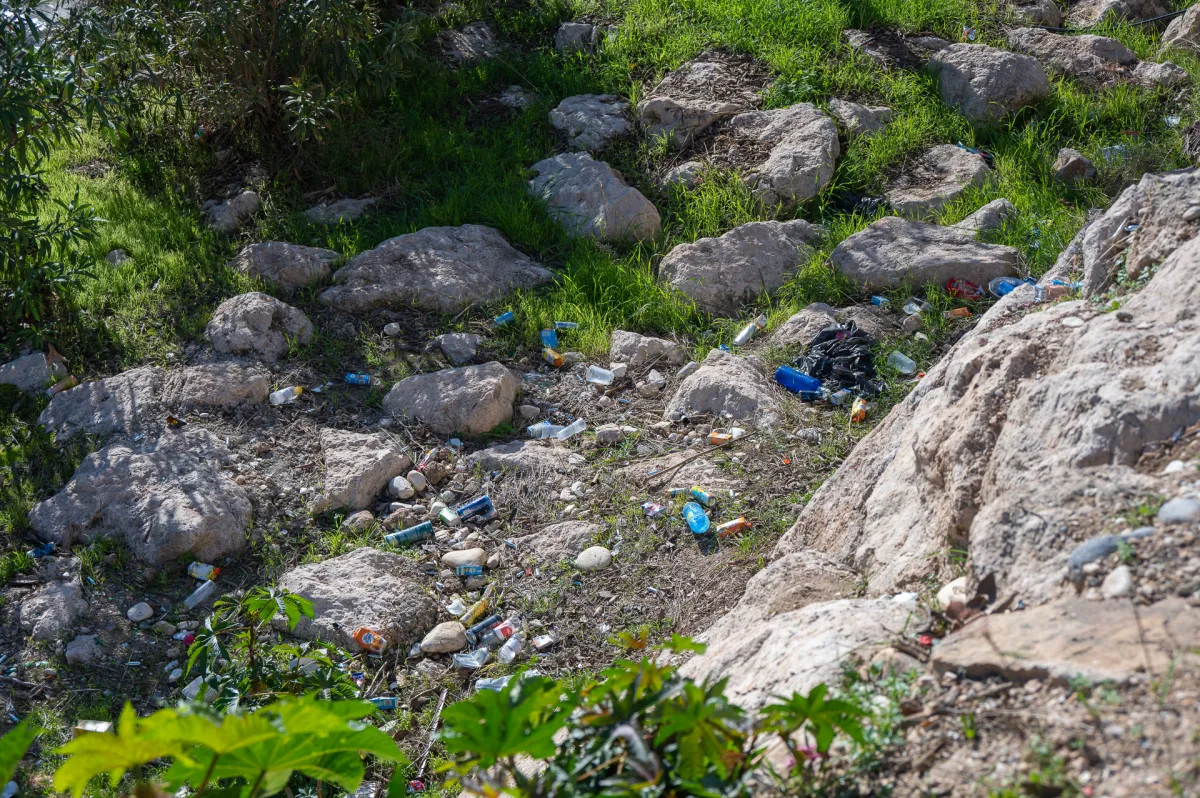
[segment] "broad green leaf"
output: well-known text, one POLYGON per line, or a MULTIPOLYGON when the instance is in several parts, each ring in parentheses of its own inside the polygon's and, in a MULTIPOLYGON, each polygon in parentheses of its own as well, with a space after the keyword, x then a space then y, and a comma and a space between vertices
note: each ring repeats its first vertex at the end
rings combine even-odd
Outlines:
POLYGON ((0 740, 0 783, 7 783, 12 777, 18 764, 25 754, 40 730, 29 718, 25 718, 15 727, 3 736, 0 740))

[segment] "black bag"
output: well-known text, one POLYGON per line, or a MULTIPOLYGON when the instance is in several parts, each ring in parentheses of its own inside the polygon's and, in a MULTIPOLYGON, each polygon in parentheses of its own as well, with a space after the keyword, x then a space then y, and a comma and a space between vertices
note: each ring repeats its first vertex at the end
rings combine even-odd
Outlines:
POLYGON ((804 355, 796 359, 795 366, 798 370, 820 380, 825 388, 832 392, 845 388, 852 390, 861 395, 872 396, 878 394, 884 386, 877 381, 871 348, 877 342, 868 334, 858 328, 851 320, 844 325, 832 325, 825 328, 812 339, 804 355))

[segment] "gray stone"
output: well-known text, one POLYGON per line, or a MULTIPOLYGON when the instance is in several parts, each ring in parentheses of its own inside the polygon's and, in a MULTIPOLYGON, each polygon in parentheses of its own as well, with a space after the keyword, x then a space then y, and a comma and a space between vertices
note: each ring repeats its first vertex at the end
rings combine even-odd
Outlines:
POLYGON ((372 506, 381 491, 393 478, 403 474, 413 465, 411 459, 383 434, 365 434, 333 429, 321 429, 320 436, 325 471, 323 495, 314 506, 314 512, 343 508, 356 511, 372 506))
POLYGON ((598 524, 579 521, 567 521, 545 527, 539 531, 513 540, 519 552, 530 551, 541 561, 549 563, 576 556, 589 547, 603 527, 598 524))
MULTIPOLYGON (((438 605, 422 588, 425 578, 420 565, 405 556, 368 548, 362 548, 322 562, 299 566, 286 573, 279 581, 279 586, 313 602, 315 618, 302 618, 294 633, 298 637, 332 642, 354 651, 358 647, 352 636, 361 627, 379 630, 392 647, 405 651, 409 643, 422 637, 438 618, 438 605)), ((277 618, 277 627, 282 625, 281 619, 277 618)))
POLYGON ((232 408, 266 402, 270 389, 271 382, 269 373, 259 367, 251 367, 235 362, 204 364, 166 372, 162 386, 161 401, 163 406, 186 412, 199 407, 216 408, 232 408))
POLYGON ((139 449, 124 443, 115 443, 85 457, 72 478, 57 494, 34 506, 29 515, 30 524, 41 539, 65 547, 104 536, 120 536, 134 555, 151 563, 169 562, 188 552, 208 563, 243 549, 253 513, 249 497, 242 488, 220 473, 221 466, 231 461, 231 453, 211 431, 190 428, 166 433, 163 437, 139 449))
POLYGON ((1026 55, 1014 53, 979 44, 954 44, 935 54, 930 62, 937 71, 939 89, 943 102, 956 108, 972 121, 994 121, 1010 113, 1037 102, 1050 94, 1050 86, 1045 71, 1036 59, 1026 55))
POLYGON ((250 292, 227 299, 218 306, 205 329, 205 336, 218 353, 253 356, 268 362, 274 362, 294 344, 307 345, 313 336, 313 326, 303 312, 279 300, 259 292, 250 292))
POLYGON ((66 645, 65 656, 67 664, 71 666, 80 665, 88 665, 96 663, 101 658, 101 650, 95 635, 79 635, 66 645))
POLYGON ((738 77, 729 63, 714 54, 706 53, 664 77, 637 106, 637 115, 648 136, 655 138, 666 135, 677 146, 683 146, 714 123, 754 107, 758 101, 753 92, 742 90, 730 91, 729 87, 739 85, 738 77))
POLYGON ((903 172, 889 184, 884 197, 897 214, 917 218, 927 218, 940 212, 946 205, 959 199, 968 188, 981 185, 989 178, 991 172, 982 157, 956 145, 942 144, 929 149, 907 166, 903 172))
POLYGON ((499 47, 490 26, 486 22, 479 21, 468 24, 459 30, 443 31, 439 36, 442 52, 450 60, 460 65, 493 58, 499 53, 499 47))
POLYGON ((369 511, 365 510, 361 510, 348 515, 342 522, 342 527, 355 531, 363 531, 369 528, 375 521, 375 516, 369 511))
POLYGON ((1193 5, 1182 15, 1172 20, 1162 35, 1160 45, 1163 50, 1174 47, 1194 53, 1200 48, 1200 5, 1193 5))
POLYGON ((76 577, 68 580, 53 580, 22 601, 19 612, 19 625, 24 632, 31 634, 35 641, 56 642, 66 635, 79 616, 88 609, 80 581, 76 577))
POLYGON ((801 219, 787 222, 752 222, 733 229, 717 238, 704 238, 689 244, 681 244, 672 249, 662 261, 659 268, 660 276, 674 288, 692 298, 702 309, 715 314, 734 314, 742 305, 779 289, 813 253, 823 234, 823 230, 801 219))
POLYGON ((807 345, 815 335, 825 328, 836 323, 834 312, 829 306, 823 303, 812 303, 786 320, 773 334, 771 338, 772 343, 778 346, 807 345))
POLYGON ((1061 148, 1052 167, 1055 179, 1065 183, 1072 184, 1093 179, 1096 175, 1097 171, 1093 163, 1075 150, 1068 148, 1061 148))
POLYGON ((662 182, 664 186, 677 185, 689 189, 694 188, 702 176, 705 168, 703 162, 696 160, 689 160, 670 169, 663 177, 662 182))
POLYGON ((245 246, 230 263, 230 267, 249 277, 261 279, 277 290, 292 291, 326 279, 331 273, 332 265, 341 260, 341 255, 335 251, 280 242, 263 242, 245 246))
POLYGON ((1051 27, 1060 27, 1062 22, 1062 14, 1057 4, 1052 0, 1018 0, 1010 6, 1014 21, 1026 25, 1039 25, 1051 27))
POLYGON ((518 440, 492 446, 468 455, 467 462, 473 466, 478 465, 485 471, 499 470, 510 471, 525 476, 549 476, 572 471, 569 450, 551 446, 539 441, 525 440, 518 440))
POLYGON ((886 216, 846 239, 833 250, 829 258, 847 277, 880 288, 899 287, 907 278, 919 285, 930 284, 944 285, 951 277, 958 277, 984 286, 991 278, 1015 274, 1019 263, 1019 253, 1011 247, 980 243, 970 231, 886 216))
POLYGON ((945 40, 932 36, 912 36, 899 32, 877 29, 867 30, 848 29, 842 32, 848 43, 854 50, 871 59, 885 69, 920 69, 928 62, 932 55, 948 47, 950 43, 945 40))
POLYGON ((1016 216, 1016 209, 1008 200, 1003 198, 991 201, 953 226, 954 228, 974 233, 987 232, 1000 229, 1011 219, 1016 216))
POLYGON ((737 115, 729 123, 727 133, 738 140, 769 149, 766 159, 746 169, 745 180, 757 197, 768 206, 781 205, 786 208, 812 198, 831 180, 840 149, 836 124, 812 104, 800 103, 789 107, 767 111, 753 111, 737 115))
POLYGON ((1152 88, 1174 88, 1188 83, 1190 79, 1188 72, 1181 67, 1171 62, 1158 63, 1143 61, 1137 64, 1133 72, 1133 80, 1138 84, 1152 88))
POLYGON ((409 377, 395 384, 383 400, 383 408, 394 417, 421 423, 436 433, 446 435, 457 433, 473 436, 482 435, 512 417, 513 404, 520 387, 518 379, 503 365, 495 361, 484 364, 449 369, 409 377))
POLYGON ((35 392, 43 389, 67 376, 68 372, 61 358, 51 360, 43 353, 38 352, 25 355, 0 366, 0 384, 12 385, 22 392, 35 392))
POLYGON ((532 288, 553 279, 551 273, 511 246, 499 232, 489 227, 469 224, 458 227, 433 227, 388 239, 373 249, 356 255, 334 274, 335 286, 324 291, 320 297, 321 302, 349 312, 361 312, 381 308, 404 309, 412 306, 454 314, 469 305, 493 301, 515 290, 532 288))
POLYGON ((334 225, 344 222, 356 221, 372 209, 378 202, 377 198, 371 197, 357 199, 345 198, 326 203, 321 203, 308 209, 304 213, 305 218, 312 223, 327 225, 334 225))
POLYGON ((154 612, 153 608, 147 602, 141 602, 130 607, 126 613, 126 617, 131 621, 135 623, 139 623, 147 620, 153 616, 154 612))
POLYGON ((1082 569, 1084 565, 1104 558, 1118 551, 1120 541, 1141 538, 1151 535, 1154 531, 1154 527, 1143 527, 1128 533, 1117 535, 1105 535, 1092 538, 1073 548, 1067 560, 1068 578, 1078 582, 1082 581, 1084 574, 1082 569))
POLYGON ((206 202, 202 208, 203 212, 207 215, 209 227, 219 233, 229 234, 237 231, 254 215, 258 213, 262 206, 261 197, 255 192, 247 190, 230 199, 220 202, 213 200, 206 202))
POLYGON ((1160 524, 1169 525, 1194 523, 1200 519, 1200 500, 1180 497, 1168 501, 1161 506, 1157 514, 1157 519, 1160 524))
POLYGON ((517 85, 511 85, 502 93, 497 97, 497 101, 502 105, 511 109, 518 110, 526 108, 533 104, 535 98, 521 86, 517 85))
POLYGON ((415 488, 407 478, 402 476, 396 476, 389 482, 389 493, 395 498, 402 500, 411 499, 416 493, 415 488))
POLYGON ((848 138, 853 138, 865 135, 869 136, 883 131, 892 117, 892 110, 885 106, 867 106, 843 99, 835 98, 829 101, 829 109, 832 114, 843 126, 847 132, 848 138))
POLYGON ((602 29, 589 23, 571 22, 566 22, 561 24, 555 35, 555 48, 557 52, 565 54, 577 52, 591 52, 595 50, 600 40, 602 29))
POLYGON ((625 183, 620 174, 605 162, 593 160, 587 153, 572 153, 555 156, 536 163, 531 169, 537 176, 529 182, 531 194, 545 201, 550 215, 575 235, 595 237, 614 242, 651 239, 661 232, 661 218, 657 209, 641 192, 625 183))
POLYGON ((462 623, 455 621, 449 621, 438 624, 423 638, 420 644, 421 651, 426 654, 453 653, 461 650, 467 645, 466 630, 462 623))
POLYGON ((133 260, 124 249, 113 249, 105 255, 105 261, 115 267, 119 267, 125 263, 133 260))
POLYGON ((1095 82, 1101 82, 1124 73, 1124 67, 1130 67, 1138 63, 1137 56, 1118 40, 1089 34, 1066 36, 1035 28, 1019 28, 1009 33, 1008 38, 1009 45, 1018 51, 1033 56, 1054 71, 1095 82))
POLYGON ((598 151, 608 146, 611 141, 632 131, 632 123, 629 116, 629 104, 615 95, 584 94, 565 98, 557 107, 550 111, 551 126, 566 133, 569 146, 574 149, 598 151))
POLYGON ((1124 598, 1130 595, 1133 588, 1131 571, 1127 565, 1120 565, 1106 576, 1101 585, 1101 595, 1106 599, 1124 598))
POLYGON ((664 415, 664 420, 677 420, 687 416, 707 415, 719 419, 749 421, 762 426, 771 426, 779 419, 781 408, 774 385, 767 377, 764 366, 756 357, 739 355, 713 348, 699 369, 682 381, 667 403, 664 415))
POLYGON ((1083 0, 1072 7, 1066 18, 1067 26, 1081 28, 1094 26, 1109 18, 1139 20, 1166 15, 1167 10, 1160 0, 1083 0))
POLYGON ((587 572, 604 570, 610 566, 612 561, 612 554, 608 549, 602 546, 593 546, 586 549, 577 556, 574 562, 575 566, 581 570, 587 572))
POLYGON ((624 363, 634 367, 656 363, 662 360, 670 364, 681 364, 687 360, 688 353, 685 347, 677 342, 622 330, 615 330, 611 333, 609 356, 610 361, 624 363))
POLYGON ((471 333, 449 333, 438 336, 435 340, 443 355, 454 365, 464 365, 474 360, 478 348, 482 341, 482 336, 471 333))

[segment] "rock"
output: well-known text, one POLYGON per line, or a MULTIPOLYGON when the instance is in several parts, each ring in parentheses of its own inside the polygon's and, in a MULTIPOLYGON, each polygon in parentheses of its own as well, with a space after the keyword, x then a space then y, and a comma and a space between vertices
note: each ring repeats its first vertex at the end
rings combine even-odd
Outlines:
POLYGON ((323 496, 314 508, 314 512, 343 508, 355 511, 372 506, 381 490, 395 477, 405 473, 412 465, 411 459, 383 434, 365 434, 325 428, 320 431, 320 441, 323 454, 325 471, 323 496))
POLYGON ((885 69, 921 69, 929 60, 932 55, 948 47, 950 43, 937 37, 929 36, 911 36, 900 32, 878 29, 867 30, 847 29, 842 34, 853 49, 870 58, 885 69))
POLYGON ((389 482, 389 494, 395 498, 402 500, 410 499, 416 494, 416 490, 407 478, 400 476, 396 476, 389 482))
POLYGON ((1072 7, 1066 18, 1068 27, 1084 28, 1094 26, 1109 17, 1136 20, 1141 20, 1165 15, 1167 10, 1160 0, 1083 0, 1072 7))
POLYGON ((569 146, 573 149, 597 151, 605 148, 614 139, 627 134, 633 129, 629 116, 629 104, 615 95, 586 94, 568 97, 550 112, 550 122, 553 127, 566 133, 569 146))
POLYGON ((664 186, 678 185, 688 189, 693 188, 699 181, 705 169, 703 162, 696 160, 690 160, 671 168, 663 177, 662 182, 664 186))
POLYGON ((469 224, 458 227, 433 227, 388 239, 373 249, 356 255, 334 274, 335 285, 321 293, 320 302, 350 312, 363 312, 380 308, 404 309, 412 306, 454 314, 469 305, 493 301, 517 289, 530 289, 553 279, 551 273, 511 246, 498 231, 486 226, 469 224))
POLYGON ((1033 56, 1052 70, 1094 83, 1101 83, 1110 77, 1120 75, 1125 67, 1130 67, 1138 62, 1137 56, 1118 40, 1094 35, 1060 35, 1037 28, 1020 28, 1010 32, 1008 36, 1009 45, 1019 52, 1033 56))
POLYGON ((610 566, 612 561, 612 553, 606 548, 598 545, 587 548, 578 555, 574 562, 575 566, 581 570, 587 572, 604 570, 610 566))
POLYGON ((717 238, 702 238, 693 243, 676 245, 663 259, 659 268, 660 277, 677 290, 692 298, 699 307, 713 314, 734 315, 743 304, 752 302, 761 295, 774 292, 793 276, 798 266, 810 258, 824 231, 803 220, 786 222, 752 222, 735 228, 717 238))
POLYGON ((1091 180, 1096 176, 1097 171, 1093 163, 1075 150, 1068 148, 1061 148, 1052 167, 1055 180, 1070 184, 1091 180))
POLYGON ((624 439, 624 435, 619 425, 613 424, 598 426, 595 431, 597 442, 603 445, 612 445, 620 443, 624 439))
POLYGON ((452 653, 460 651, 467 645, 466 630, 462 623, 455 621, 449 621, 438 624, 423 638, 420 644, 421 651, 426 654, 452 653))
POLYGON ((230 267, 249 277, 261 279, 274 288, 285 291, 293 291, 326 279, 330 275, 332 265, 341 260, 341 255, 335 251, 280 242, 264 242, 245 246, 230 263, 230 267))
POLYGON ((884 106, 872 107, 834 97, 828 103, 830 111, 846 130, 849 139, 865 135, 869 136, 883 131, 892 117, 892 110, 884 106))
POLYGON ((1164 503, 1159 509, 1157 515, 1157 522, 1164 525, 1187 524, 1200 520, 1200 500, 1185 498, 1175 498, 1164 503))
POLYGON ((41 539, 63 548, 104 536, 121 536, 132 554, 153 564, 169 562, 188 552, 208 563, 243 549, 253 513, 248 494, 219 471, 232 457, 224 443, 208 430, 191 427, 171 432, 141 447, 116 442, 84 458, 69 482, 58 493, 34 506, 29 515, 30 523, 41 539))
POLYGON ((541 561, 548 563, 554 562, 577 555, 589 547, 603 527, 598 524, 579 521, 568 521, 548 526, 538 532, 514 539, 519 552, 530 551, 541 561))
MULTIPOLYGON (((261 404, 267 400, 271 383, 269 373, 258 367, 248 367, 236 362, 225 362, 193 366, 166 373, 160 397, 163 407, 174 407, 185 412, 198 407, 221 408, 233 408, 245 405, 261 404)), ((143 414, 148 416, 150 408, 142 408, 143 414)))
POLYGON ((520 387, 518 379, 500 363, 494 361, 485 364, 448 369, 406 378, 395 384, 383 400, 383 408, 394 417, 419 422, 438 434, 446 435, 457 433, 472 436, 482 435, 512 417, 513 403, 520 387))
POLYGON ((518 411, 523 421, 531 421, 538 416, 541 412, 540 408, 535 405, 523 404, 518 407, 518 411))
POLYGON ((836 124, 812 104, 800 103, 789 107, 767 111, 753 111, 737 115, 728 123, 727 134, 751 147, 770 148, 765 159, 749 167, 744 178, 755 195, 768 206, 782 205, 785 209, 812 198, 831 180, 836 161, 841 153, 836 124))
POLYGON ((682 147, 713 124, 757 105, 757 98, 752 90, 743 87, 735 66, 715 53, 706 53, 665 76, 637 106, 636 111, 640 122, 650 138, 668 136, 676 147, 682 147))
POLYGON ((115 376, 80 385, 56 395, 38 417, 39 423, 62 439, 70 438, 79 431, 102 436, 117 431, 131 432, 147 420, 161 406, 159 400, 165 371, 155 366, 146 366, 121 373, 115 376))
POLYGON ((817 333, 836 322, 833 310, 825 303, 812 303, 789 318, 772 335, 772 343, 778 346, 807 345, 817 333))
POLYGON ((662 386, 658 384, 645 381, 639 381, 635 387, 639 395, 643 398, 653 398, 659 395, 662 390, 662 386))
POLYGON ((473 467, 478 465, 484 471, 500 470, 513 472, 523 476, 548 476, 571 471, 570 452, 565 449, 548 446, 539 441, 527 440, 516 440, 487 448, 468 455, 467 462, 473 467))
POLYGON ((56 642, 66 634, 79 616, 88 609, 80 581, 77 577, 69 580, 52 580, 20 603, 19 624, 23 631, 32 635, 35 641, 56 642))
POLYGON ((955 276, 984 286, 991 278, 1016 274, 1020 254, 1011 247, 980 243, 970 231, 893 217, 884 217, 843 241, 830 254, 830 261, 849 278, 880 288, 899 287, 907 278, 918 285, 931 284, 943 285, 955 276))
POLYGON ((1154 532, 1154 527, 1143 527, 1128 533, 1117 535, 1105 535, 1092 538, 1076 546, 1071 552, 1067 562, 1068 577, 1081 585, 1084 577, 1083 566, 1106 557, 1118 550, 1120 541, 1146 537, 1154 532))
POLYGON ((29 393, 41 390, 66 377, 68 372, 61 359, 48 359, 44 353, 36 352, 16 358, 0 367, 0 384, 14 385, 20 391, 29 393))
POLYGON ((1190 79, 1188 72, 1180 66, 1170 62, 1157 63, 1144 61, 1137 64, 1133 72, 1133 79, 1136 83, 1151 88, 1174 88, 1188 83, 1190 79))
POLYGON ((351 514, 343 520, 342 524, 344 528, 355 531, 363 531, 369 528, 375 521, 375 516, 369 511, 365 510, 361 510, 351 514))
POLYGON ((511 109, 518 110, 526 108, 533 104, 535 98, 521 86, 517 85, 511 85, 502 93, 497 97, 497 101, 502 105, 511 109))
POLYGON ((756 357, 740 356, 718 349, 712 349, 697 371, 683 380, 667 403, 664 415, 664 420, 675 420, 686 416, 707 415, 730 420, 751 420, 758 425, 771 426, 778 420, 781 410, 774 386, 767 378, 764 367, 756 357))
POLYGON ((611 361, 623 362, 635 367, 650 364, 654 364, 662 360, 670 364, 681 364, 687 360, 687 350, 677 342, 622 330, 614 330, 611 335, 609 357, 611 361))
POLYGON ((427 488, 427 481, 426 477, 422 472, 415 470, 410 470, 406 476, 407 481, 410 483, 416 492, 421 493, 427 488))
POLYGON ((228 200, 219 202, 214 200, 207 201, 201 209, 207 215, 209 227, 219 233, 227 234, 235 232, 243 226, 252 216, 259 212, 262 206, 261 197, 254 191, 245 190, 236 196, 228 200))
POLYGON ((602 29, 597 26, 588 23, 572 22, 563 22, 555 35, 555 50, 560 53, 567 54, 575 52, 591 52, 595 50, 600 39, 602 29))
POLYGON ((400 335, 401 331, 400 325, 394 322, 392 322, 385 325, 382 330, 383 334, 389 337, 396 337, 400 335))
POLYGON ((1106 599, 1122 598, 1131 594, 1133 588, 1132 581, 1132 574, 1128 566, 1120 565, 1107 575, 1101 585, 1101 594, 1106 599))
POLYGON ((460 65, 492 58, 499 54, 499 48, 491 29, 486 22, 479 21, 468 24, 459 30, 444 30, 439 36, 442 52, 446 58, 460 65))
MULTIPOLYGON (((370 548, 362 548, 322 562, 299 566, 286 573, 279 581, 279 586, 314 602, 314 619, 302 618, 293 634, 304 639, 321 639, 356 651, 358 647, 352 636, 357 629, 364 627, 379 630, 392 646, 403 651, 411 641, 418 639, 436 622, 439 610, 437 603, 424 592, 424 573, 417 563, 403 556, 370 548)), ((276 627, 282 626, 282 619, 276 618, 276 627)))
POLYGON ((929 63, 937 70, 939 90, 943 102, 956 108, 972 121, 994 121, 1010 113, 1037 102, 1050 94, 1049 82, 1043 67, 1033 57, 1001 50, 986 45, 961 43, 951 45, 935 54, 929 63))
POLYGON ((946 584, 938 591, 936 598, 940 607, 944 609, 954 602, 967 603, 972 597, 968 588, 968 579, 965 575, 957 578, 946 584))
POLYGON ((474 360, 478 348, 482 341, 482 336, 471 333, 446 333, 434 339, 444 356, 454 365, 464 365, 474 360))
POLYGON ((169 637, 175 634, 178 628, 173 624, 165 620, 160 620, 152 625, 151 630, 158 634, 169 637))
POLYGON ((453 569, 465 565, 472 565, 482 567, 486 564, 487 555, 484 549, 480 548, 474 548, 447 552, 441 558, 441 563, 443 567, 449 568, 453 569))
POLYGON ((897 214, 918 218, 927 218, 935 215, 947 205, 959 199, 967 189, 984 184, 992 173, 981 156, 956 145, 943 144, 926 151, 907 167, 905 171, 891 182, 884 196, 897 214))
POLYGON ((139 623, 147 620, 153 616, 154 612, 153 608, 147 602, 141 602, 129 608, 126 613, 126 617, 131 621, 135 623, 139 623))
POLYGON ((1182 15, 1172 20, 1164 31, 1160 41, 1160 49, 1165 50, 1172 47, 1190 51, 1194 53, 1199 49, 1200 41, 1200 6, 1192 6, 1182 15))
POLYGON ((306 210, 303 214, 307 220, 315 224, 332 225, 355 221, 371 210, 378 202, 377 198, 368 197, 359 199, 344 198, 329 202, 323 202, 306 210))
POLYGON ((661 219, 656 207, 640 192, 625 183, 620 174, 605 162, 593 160, 587 153, 573 153, 555 156, 536 163, 531 169, 537 176, 529 182, 530 192, 547 203, 549 213, 575 235, 595 237, 610 241, 642 240, 656 237, 661 230, 661 219))
POLYGON ((1016 209, 1008 200, 1003 198, 991 201, 953 226, 954 228, 975 233, 992 231, 1002 228, 1007 221, 1016 216, 1016 209))
POLYGON ((101 658, 101 650, 95 635, 79 635, 66 645, 65 658, 68 666, 83 665, 90 665, 96 663, 101 658))
POLYGON ((119 267, 125 263, 133 260, 124 249, 113 249, 105 255, 105 261, 115 267, 119 267))
POLYGON ((293 342, 304 346, 312 340, 313 326, 303 312, 261 292, 251 292, 230 298, 219 305, 205 329, 205 336, 219 353, 255 356, 267 362, 273 362, 286 353, 293 342))
POLYGON ((1052 0, 1017 0, 1010 8, 1015 21, 1021 24, 1030 25, 1038 25, 1050 27, 1060 27, 1062 23, 1062 16, 1058 5, 1052 0))
POLYGON ((973 622, 934 647, 930 663, 935 673, 960 672, 971 678, 986 678, 998 675, 1007 681, 1022 682, 1032 679, 1063 686, 1080 677, 1094 684, 1106 681, 1125 683, 1138 672, 1162 673, 1174 663, 1178 667, 1196 655, 1185 653, 1180 641, 1195 640, 1200 633, 1200 612, 1182 599, 1174 598, 1131 612, 1114 612, 1111 605, 1079 599, 1068 599, 1019 612, 992 615, 973 622))

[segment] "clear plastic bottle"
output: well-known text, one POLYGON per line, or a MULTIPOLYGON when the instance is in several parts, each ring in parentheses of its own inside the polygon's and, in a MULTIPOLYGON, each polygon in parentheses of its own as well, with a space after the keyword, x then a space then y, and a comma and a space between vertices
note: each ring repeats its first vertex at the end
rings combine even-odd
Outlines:
POLYGON ((585 378, 587 382, 606 386, 612 383, 615 378, 615 372, 595 365, 589 365, 586 371, 585 378))
POLYGON ((902 374, 909 375, 915 373, 917 367, 915 362, 899 351, 894 351, 889 354, 887 361, 888 365, 894 368, 902 374))
POLYGON ((767 323, 767 319, 765 315, 760 315, 740 331, 732 343, 738 346, 743 346, 749 342, 757 332, 765 328, 767 323))
POLYGON ((291 386, 274 392, 269 395, 269 403, 276 406, 293 403, 302 393, 303 389, 298 386, 291 386))
POLYGON ((555 437, 561 440, 566 440, 573 436, 586 430, 587 426, 583 419, 577 419, 569 425, 559 430, 555 437))
POLYGON ((557 437, 564 427, 552 424, 548 421, 542 421, 527 427, 527 431, 530 437, 539 440, 547 439, 557 437))
POLYGON ((213 581, 206 581, 190 595, 184 601, 185 606, 189 609, 193 609, 202 604, 217 593, 218 589, 218 584, 213 581))
POLYGON ((522 649, 525 641, 525 633, 522 631, 517 631, 506 641, 497 654, 497 660, 502 664, 508 665, 515 661, 522 649))

